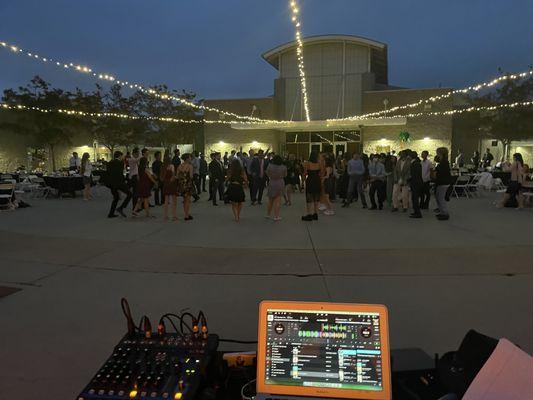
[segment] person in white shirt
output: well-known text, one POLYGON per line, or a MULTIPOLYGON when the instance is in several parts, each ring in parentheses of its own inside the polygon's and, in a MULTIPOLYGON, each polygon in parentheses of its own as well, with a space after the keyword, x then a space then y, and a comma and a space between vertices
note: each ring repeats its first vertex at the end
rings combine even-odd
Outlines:
POLYGON ((69 170, 72 171, 78 171, 81 165, 81 161, 79 157, 77 152, 73 152, 72 155, 69 160, 69 170))
POLYGON ((82 176, 84 187, 83 194, 85 202, 92 199, 91 189, 92 177, 92 165, 90 161, 90 156, 87 152, 82 155, 81 164, 81 169, 80 171, 82 176))
POLYGON ((429 153, 428 151, 423 151, 421 154, 422 159, 421 163, 422 171, 422 176, 423 184, 420 197, 420 209, 428 209, 430 201, 430 192, 431 172, 433 168, 432 162, 428 159, 429 153))

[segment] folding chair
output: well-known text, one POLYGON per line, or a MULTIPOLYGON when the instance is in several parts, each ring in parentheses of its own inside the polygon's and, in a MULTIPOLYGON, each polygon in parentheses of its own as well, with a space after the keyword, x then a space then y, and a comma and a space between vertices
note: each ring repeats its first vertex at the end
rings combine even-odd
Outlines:
POLYGON ((37 194, 44 198, 48 198, 47 197, 50 193, 52 189, 51 187, 47 186, 45 180, 41 177, 39 177, 35 175, 30 175, 29 178, 31 184, 30 187, 31 192, 33 196, 37 195, 37 194))
POLYGON ((452 195, 455 195, 456 199, 460 197, 460 195, 464 195, 465 197, 470 198, 468 187, 469 181, 470 183, 470 176, 466 176, 462 175, 464 176, 458 176, 457 180, 455 183, 453 187, 452 195))
POLYGON ((479 185, 479 181, 481 177, 481 174, 476 174, 471 177, 471 178, 468 184, 467 185, 468 192, 472 195, 479 196, 481 185, 479 185))
POLYGON ((8 210, 12 210, 15 208, 13 202, 12 202, 14 194, 15 185, 11 183, 6 183, 4 184, 0 184, 0 209, 8 210))

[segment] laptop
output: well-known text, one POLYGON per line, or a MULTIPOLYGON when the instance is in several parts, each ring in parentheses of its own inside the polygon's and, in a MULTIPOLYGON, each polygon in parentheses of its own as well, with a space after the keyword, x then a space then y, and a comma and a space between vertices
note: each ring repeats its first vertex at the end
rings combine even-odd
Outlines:
POLYGON ((265 301, 260 304, 258 335, 257 382, 257 400, 292 400, 305 398, 391 400, 391 379, 387 308, 382 305, 265 301))

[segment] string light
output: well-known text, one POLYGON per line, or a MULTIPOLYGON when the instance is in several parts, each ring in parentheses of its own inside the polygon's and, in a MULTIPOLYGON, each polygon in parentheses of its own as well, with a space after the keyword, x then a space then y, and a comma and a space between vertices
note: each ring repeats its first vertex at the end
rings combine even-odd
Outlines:
MULTIPOLYGON (((129 120, 142 120, 166 122, 170 123, 189 124, 200 124, 204 123, 209 124, 232 124, 240 122, 238 121, 212 120, 190 120, 168 117, 131 116, 131 115, 116 113, 97 113, 66 109, 48 109, 34 106, 12 105, 5 103, 0 103, 0 110, 34 111, 42 113, 58 113, 73 116, 78 116, 94 118, 113 118, 129 120)), ((252 124, 261 122, 249 122, 252 124)))
MULTIPOLYGON (((413 118, 427 116, 448 116, 465 113, 472 112, 477 112, 494 111, 502 109, 510 109, 520 107, 528 107, 533 106, 533 101, 522 101, 524 102, 504 103, 492 106, 474 106, 461 109, 450 110, 446 111, 413 113, 404 115, 399 115, 391 116, 388 118, 413 118)), ((367 118, 370 119, 380 119, 378 118, 367 118)))
POLYGON ((297 45, 296 52, 298 63, 298 67, 301 84, 302 95, 303 99, 303 104, 305 113, 306 121, 311 122, 309 107, 307 88, 306 79, 304 58, 303 51, 303 45, 301 29, 302 25, 301 20, 299 17, 300 10, 298 4, 296 0, 290 0, 290 4, 292 12, 292 16, 291 19, 294 25, 297 45))
POLYGON ((15 45, 0 40, 0 47, 11 51, 11 53, 24 55, 47 64, 53 65, 64 70, 70 70, 89 75, 97 79, 115 83, 127 88, 135 89, 163 100, 173 100, 191 108, 203 111, 209 111, 224 115, 241 120, 274 123, 279 122, 274 120, 267 120, 255 117, 247 116, 243 116, 230 112, 225 111, 212 107, 196 104, 183 98, 160 92, 137 83, 121 80, 112 75, 105 73, 97 73, 87 66, 79 65, 72 63, 67 63, 53 59, 49 57, 44 57, 15 45))
POLYGON ((405 105, 393 107, 389 109, 356 116, 347 117, 340 120, 354 120, 363 119, 385 115, 396 111, 414 108, 422 105, 436 102, 450 97, 457 94, 465 94, 471 92, 478 92, 485 89, 493 87, 505 81, 523 79, 533 76, 533 70, 529 70, 518 73, 502 75, 489 81, 483 82, 460 89, 451 90, 441 95, 434 96, 405 105))

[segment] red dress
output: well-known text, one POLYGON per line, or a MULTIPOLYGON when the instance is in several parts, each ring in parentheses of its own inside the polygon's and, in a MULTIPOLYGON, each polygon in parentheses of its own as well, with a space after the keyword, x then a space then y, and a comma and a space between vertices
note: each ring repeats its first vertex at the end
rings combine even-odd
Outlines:
POLYGON ((172 169, 167 169, 164 176, 163 183, 163 191, 165 196, 170 195, 177 195, 177 192, 178 184, 176 179, 171 179, 174 177, 174 173, 172 169))
POLYGON ((138 185, 138 196, 141 198, 147 198, 151 197, 151 193, 153 185, 153 183, 149 177, 147 172, 144 172, 140 178, 138 185))

